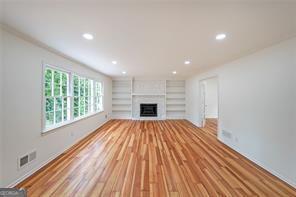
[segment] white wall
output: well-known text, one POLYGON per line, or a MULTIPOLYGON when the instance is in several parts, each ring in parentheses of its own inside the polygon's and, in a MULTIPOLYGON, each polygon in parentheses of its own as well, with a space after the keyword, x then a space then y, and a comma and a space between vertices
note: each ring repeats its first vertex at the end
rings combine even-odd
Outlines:
POLYGON ((205 111, 205 118, 218 118, 218 82, 216 77, 213 78, 205 80, 205 102, 206 106, 205 111))
POLYGON ((111 100, 112 84, 111 79, 88 68, 77 64, 37 46, 18 37, 10 33, 4 32, 4 39, 5 44, 4 51, 4 105, 4 136, 5 142, 4 144, 5 150, 3 162, 4 168, 4 185, 11 185, 33 170, 35 170, 48 161, 64 151, 76 142, 102 125, 109 118, 105 118, 105 114, 111 115, 111 100), (106 111, 60 128, 41 136, 42 124, 41 125, 42 112, 42 106, 41 102, 42 96, 42 62, 61 67, 68 70, 103 81, 105 88, 104 109, 106 111), (31 150, 37 150, 37 161, 19 171, 17 167, 17 158, 31 150))
POLYGON ((3 123, 3 109, 2 102, 3 80, 2 82, 3 78, 3 57, 2 55, 3 51, 3 47, 2 30, 0 25, 0 187, 3 186, 3 161, 3 151, 4 147, 3 142, 3 123))
POLYGON ((296 93, 296 38, 294 38, 246 57, 242 58, 230 63, 204 73, 195 76, 187 80, 186 91, 187 105, 187 118, 196 125, 200 126, 200 117, 199 81, 208 77, 214 76, 218 75, 219 85, 219 127, 218 136, 220 140, 282 179, 296 187, 296 133, 296 129, 295 125, 296 121, 296 93), (233 136, 231 140, 221 136, 222 129, 231 132, 233 136))

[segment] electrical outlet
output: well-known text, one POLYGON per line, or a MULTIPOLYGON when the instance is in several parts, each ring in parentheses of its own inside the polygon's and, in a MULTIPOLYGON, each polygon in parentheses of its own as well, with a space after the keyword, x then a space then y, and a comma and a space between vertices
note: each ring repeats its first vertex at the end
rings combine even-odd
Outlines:
POLYGON ((232 137, 232 133, 228 131, 223 129, 222 132, 222 134, 225 138, 232 139, 233 135, 232 137))

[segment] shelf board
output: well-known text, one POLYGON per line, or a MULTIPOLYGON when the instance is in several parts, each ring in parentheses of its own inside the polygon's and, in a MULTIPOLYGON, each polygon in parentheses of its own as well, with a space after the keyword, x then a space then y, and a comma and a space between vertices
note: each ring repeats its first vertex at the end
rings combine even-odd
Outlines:
POLYGON ((117 97, 113 97, 112 100, 131 100, 131 97, 123 97, 119 98, 117 97))
POLYGON ((112 103, 113 106, 127 106, 131 105, 131 103, 112 103))
POLYGON ((116 92, 112 92, 112 94, 131 94, 131 92, 117 91, 119 92, 114 91, 116 92))
POLYGON ((112 112, 131 112, 131 109, 112 109, 112 112))
POLYGON ((185 92, 181 92, 175 91, 177 92, 172 91, 171 92, 167 92, 167 94, 184 94, 185 96, 185 92))
POLYGON ((185 100, 185 97, 180 97, 182 98, 178 97, 180 98, 176 97, 168 97, 165 99, 170 100, 185 100))
POLYGON ((142 93, 132 93, 132 96, 164 96, 167 94, 162 94, 158 93, 160 94, 156 94, 142 93))
POLYGON ((183 103, 166 103, 166 105, 174 106, 173 105, 179 106, 183 105, 182 106, 187 104, 183 103))
POLYGON ((167 112, 185 112, 187 110, 183 109, 166 109, 167 112))

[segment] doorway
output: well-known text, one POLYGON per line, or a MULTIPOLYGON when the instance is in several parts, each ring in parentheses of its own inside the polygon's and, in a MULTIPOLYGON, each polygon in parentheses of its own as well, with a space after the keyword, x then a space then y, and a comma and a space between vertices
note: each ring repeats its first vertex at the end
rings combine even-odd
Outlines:
POLYGON ((201 126, 204 128, 202 129, 212 135, 217 136, 217 132, 218 128, 217 129, 219 115, 218 108, 219 99, 218 88, 218 77, 212 77, 200 81, 200 88, 201 108, 201 126))

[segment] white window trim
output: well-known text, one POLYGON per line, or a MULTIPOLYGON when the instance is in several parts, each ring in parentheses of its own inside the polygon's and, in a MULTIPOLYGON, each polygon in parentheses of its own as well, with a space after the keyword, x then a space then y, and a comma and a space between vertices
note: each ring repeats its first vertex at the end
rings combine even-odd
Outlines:
POLYGON ((93 78, 78 74, 77 73, 60 67, 45 63, 42 63, 42 92, 41 90, 42 95, 42 99, 41 103, 42 107, 42 120, 41 122, 42 126, 41 133, 42 135, 57 129, 71 124, 87 118, 91 117, 100 113, 104 112, 104 84, 102 81, 94 79, 93 78), (59 123, 54 125, 50 127, 46 127, 46 98, 44 93, 45 89, 45 79, 44 75, 46 68, 48 68, 68 73, 69 75, 69 87, 70 107, 70 120, 59 123), (86 115, 78 117, 74 119, 74 107, 74 98, 72 94, 73 86, 73 75, 75 75, 93 80, 93 82, 98 82, 102 84, 102 109, 98 111, 90 113, 86 115))

